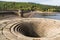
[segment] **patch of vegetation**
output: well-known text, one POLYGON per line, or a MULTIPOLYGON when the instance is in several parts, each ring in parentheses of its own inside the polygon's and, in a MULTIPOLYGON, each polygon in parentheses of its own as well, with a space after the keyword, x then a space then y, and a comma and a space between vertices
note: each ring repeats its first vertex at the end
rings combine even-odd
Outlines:
POLYGON ((36 10, 44 12, 60 12, 60 6, 55 6, 45 5, 33 3, 20 2, 0 2, 0 10, 23 10, 27 12, 30 11, 35 11, 36 10))

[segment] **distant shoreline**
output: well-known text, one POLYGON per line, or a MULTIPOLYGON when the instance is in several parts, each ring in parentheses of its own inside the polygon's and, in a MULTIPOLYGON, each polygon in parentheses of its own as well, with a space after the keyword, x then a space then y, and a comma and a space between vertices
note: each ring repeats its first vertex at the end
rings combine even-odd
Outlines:
POLYGON ((34 12, 41 13, 60 13, 60 12, 44 12, 40 11, 36 11, 34 12))

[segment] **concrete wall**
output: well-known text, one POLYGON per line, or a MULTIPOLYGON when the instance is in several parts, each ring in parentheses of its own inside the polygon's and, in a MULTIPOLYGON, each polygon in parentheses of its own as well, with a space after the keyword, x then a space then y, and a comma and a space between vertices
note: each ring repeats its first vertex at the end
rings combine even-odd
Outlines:
MULTIPOLYGON (((6 20, 1 20, 0 24, 1 24, 0 28, 1 26, 0 33, 0 39, 3 40, 3 39, 8 40, 60 40, 60 20, 49 19, 43 18, 28 18, 24 19, 26 18, 17 19, 17 18, 12 20, 8 20, 4 21, 6 20), (34 37, 36 38, 32 37, 29 37, 24 35, 19 32, 13 30, 13 29, 16 25, 21 24, 22 22, 23 24, 26 23, 25 25, 26 27, 25 27, 21 25, 20 28, 21 26, 29 30, 26 31, 29 32, 27 31, 32 29, 30 28, 33 28, 34 32, 38 34, 38 35, 42 37, 34 37), (28 25, 28 23, 29 23, 29 24, 28 25), (30 24, 31 23, 33 24, 30 24), (26 25, 27 25, 28 26, 26 26, 26 25), (31 25, 32 25, 32 26, 31 27, 31 25), (28 27, 29 27, 29 28, 28 29, 28 27), (4 30, 1 30, 2 29, 4 30), (2 35, 2 33, 3 33, 3 34, 2 35)), ((33 32, 32 36, 34 34, 33 32)), ((23 28, 22 30, 24 30, 23 28)), ((31 30, 30 32, 32 32, 31 30)), ((17 27, 18 27, 18 26, 17 25, 17 27)))

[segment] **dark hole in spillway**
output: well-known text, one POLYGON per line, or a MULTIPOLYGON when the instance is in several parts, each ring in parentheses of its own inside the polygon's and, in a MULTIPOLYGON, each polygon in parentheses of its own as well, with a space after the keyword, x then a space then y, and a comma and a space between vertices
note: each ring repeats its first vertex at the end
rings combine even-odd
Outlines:
POLYGON ((24 36, 33 37, 40 37, 35 31, 33 27, 34 26, 33 23, 24 22, 26 23, 21 23, 15 26, 14 29, 15 30, 20 33, 24 35, 24 36))

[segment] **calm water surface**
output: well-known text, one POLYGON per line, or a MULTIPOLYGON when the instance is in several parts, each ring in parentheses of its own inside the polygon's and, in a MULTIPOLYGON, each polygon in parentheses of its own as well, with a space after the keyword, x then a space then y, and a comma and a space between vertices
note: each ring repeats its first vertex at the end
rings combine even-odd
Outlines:
POLYGON ((55 19, 60 20, 60 13, 56 13, 48 15, 43 15, 45 14, 41 15, 43 14, 37 14, 37 13, 33 15, 32 18, 44 18, 55 19))

